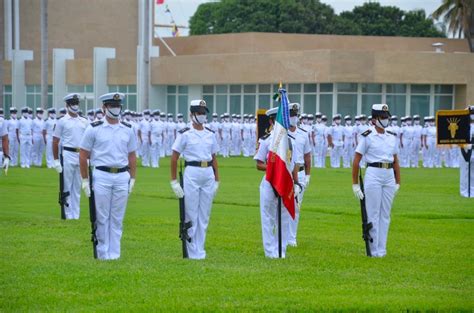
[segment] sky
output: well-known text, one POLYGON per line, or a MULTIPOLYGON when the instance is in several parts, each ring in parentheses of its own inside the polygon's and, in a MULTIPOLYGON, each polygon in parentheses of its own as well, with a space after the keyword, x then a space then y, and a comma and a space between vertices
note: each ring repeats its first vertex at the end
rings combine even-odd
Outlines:
MULTIPOLYGON (((188 26, 189 19, 195 12, 201 3, 210 2, 216 0, 164 0, 164 4, 160 5, 155 5, 155 24, 170 24, 173 18, 177 25, 188 26), (171 13, 166 13, 166 7, 167 5, 171 13)), ((441 5, 442 0, 376 0, 378 1, 370 0, 373 2, 378 2, 384 6, 396 6, 406 11, 418 9, 423 9, 429 16, 435 9, 441 5)), ((332 6, 337 14, 343 11, 351 11, 355 6, 359 6, 368 1, 369 0, 319 0, 322 2, 332 6)), ((158 27, 160 28, 155 28, 155 34, 158 34, 162 37, 172 37, 172 32, 171 28, 158 27)), ((188 29, 180 29, 180 35, 184 36, 188 35, 188 29)))

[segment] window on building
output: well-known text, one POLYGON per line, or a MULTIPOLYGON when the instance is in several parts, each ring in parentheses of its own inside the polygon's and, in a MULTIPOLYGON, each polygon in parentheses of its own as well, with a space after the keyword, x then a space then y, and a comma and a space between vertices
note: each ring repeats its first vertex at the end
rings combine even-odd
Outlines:
POLYGON ((187 119, 189 115, 188 113, 189 111, 188 90, 188 86, 180 85, 167 85, 167 113, 171 113, 175 116, 179 113, 183 114, 184 118, 187 119))
MULTIPOLYGON (((339 83, 336 85, 337 89, 337 112, 343 116, 345 115, 349 115, 353 116, 357 114, 358 89, 358 83, 339 83)), ((332 116, 332 112, 331 113, 332 116)))
MULTIPOLYGON (((9 118, 9 108, 13 106, 12 97, 12 86, 10 85, 4 85, 3 88, 3 106, 5 117, 5 118, 9 118)), ((22 108, 16 108, 19 110, 22 108)))
MULTIPOLYGON (((41 107, 41 85, 26 85, 26 105, 34 110, 37 108, 41 107)), ((48 99, 47 108, 49 108, 53 106, 53 104, 52 85, 48 85, 48 99)))
POLYGON ((124 93, 125 97, 123 103, 123 109, 127 109, 133 111, 137 111, 137 90, 136 85, 109 85, 109 92, 117 92, 124 93))
POLYGON ((439 110, 449 110, 453 109, 454 99, 454 86, 452 85, 434 85, 434 113, 439 110))
POLYGON ((80 109, 84 114, 88 111, 86 110, 95 109, 94 104, 94 102, 93 85, 67 85, 67 92, 70 93, 76 93, 80 94, 80 109))
POLYGON ((429 84, 413 84, 409 87, 411 88, 410 105, 410 115, 420 115, 421 117, 429 115, 430 111, 430 96, 431 88, 429 84))
POLYGON ((386 103, 389 107, 390 113, 399 117, 406 116, 407 98, 407 86, 404 84, 386 84, 386 103))

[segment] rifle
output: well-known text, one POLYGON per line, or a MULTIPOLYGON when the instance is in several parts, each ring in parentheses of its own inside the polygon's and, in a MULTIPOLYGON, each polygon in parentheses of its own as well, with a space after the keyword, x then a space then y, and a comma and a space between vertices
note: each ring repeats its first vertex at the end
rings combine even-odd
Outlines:
MULTIPOLYGON (((370 231, 373 227, 373 223, 368 223, 367 218, 367 212, 365 202, 365 195, 364 198, 360 200, 361 209, 362 225, 362 237, 365 242, 366 251, 366 255, 370 257, 372 256, 370 248, 370 243, 372 243, 373 239, 370 235, 370 231)), ((360 187, 363 193, 364 191, 364 186, 362 176, 362 171, 361 169, 359 173, 360 187)))
MULTIPOLYGON (((188 253, 186 241, 190 243, 192 239, 189 237, 188 233, 188 229, 192 227, 192 223, 190 220, 189 222, 185 222, 185 198, 183 197, 179 199, 179 216, 180 220, 179 227, 179 237, 182 242, 182 248, 183 258, 188 258, 188 253)), ((180 165, 179 178, 180 184, 184 191, 184 185, 182 171, 182 164, 180 161, 180 165)))
MULTIPOLYGON (((461 150, 462 155, 464 159, 468 164, 468 195, 469 199, 471 196, 470 192, 471 188, 471 157, 473 150, 473 148, 469 149, 467 152, 463 149, 465 148, 460 148, 461 150)), ((474 140, 472 139, 471 139, 471 144, 474 140)))
POLYGON ((65 206, 69 208, 69 205, 66 200, 67 198, 70 194, 70 192, 64 192, 64 173, 63 160, 63 156, 64 155, 60 154, 60 163, 63 170, 59 175, 59 197, 58 202, 60 206, 61 212, 61 219, 65 220, 66 219, 65 206))
POLYGON ((97 248, 98 240, 96 234, 97 229, 96 220, 96 214, 95 197, 93 189, 92 167, 90 165, 89 170, 89 177, 91 192, 89 199, 89 210, 91 226, 91 241, 93 245, 93 254, 95 259, 97 259, 97 248))

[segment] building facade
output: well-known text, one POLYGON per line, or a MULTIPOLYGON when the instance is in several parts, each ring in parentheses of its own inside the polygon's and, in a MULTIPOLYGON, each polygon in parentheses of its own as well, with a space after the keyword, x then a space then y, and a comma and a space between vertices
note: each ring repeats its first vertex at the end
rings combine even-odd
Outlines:
MULTIPOLYGON (((382 102, 390 105, 392 113, 399 115, 432 115, 439 109, 463 108, 474 103, 474 54, 470 53, 467 40, 439 38, 413 38, 251 33, 165 38, 166 46, 158 39, 151 40, 149 68, 150 68, 149 103, 140 102, 143 53, 143 27, 139 22, 144 14, 143 1, 125 0, 105 0, 89 2, 86 7, 81 1, 65 0, 49 0, 48 9, 49 84, 48 107, 63 107, 62 98, 68 92, 79 92, 82 97, 81 106, 83 110, 99 106, 98 97, 101 93, 117 91, 127 94, 125 106, 134 111, 157 108, 170 113, 186 113, 189 101, 198 98, 205 99, 212 112, 222 113, 253 114, 260 108, 269 108, 276 104, 271 100, 281 81, 285 85, 291 102, 300 102, 305 113, 322 112, 330 117, 337 113, 345 115, 368 114, 372 104, 382 102)), ((4 15, 3 50, 3 107, 40 106, 40 0, 3 0, 2 7, 4 15)))

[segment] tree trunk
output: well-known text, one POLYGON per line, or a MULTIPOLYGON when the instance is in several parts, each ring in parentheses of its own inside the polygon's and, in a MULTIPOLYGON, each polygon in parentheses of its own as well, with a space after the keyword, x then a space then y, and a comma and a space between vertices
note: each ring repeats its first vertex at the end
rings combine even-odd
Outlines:
POLYGON ((48 15, 47 10, 48 4, 48 0, 41 0, 41 8, 40 12, 41 16, 40 20, 41 36, 41 108, 46 109, 48 106, 48 27, 47 23, 48 15))

